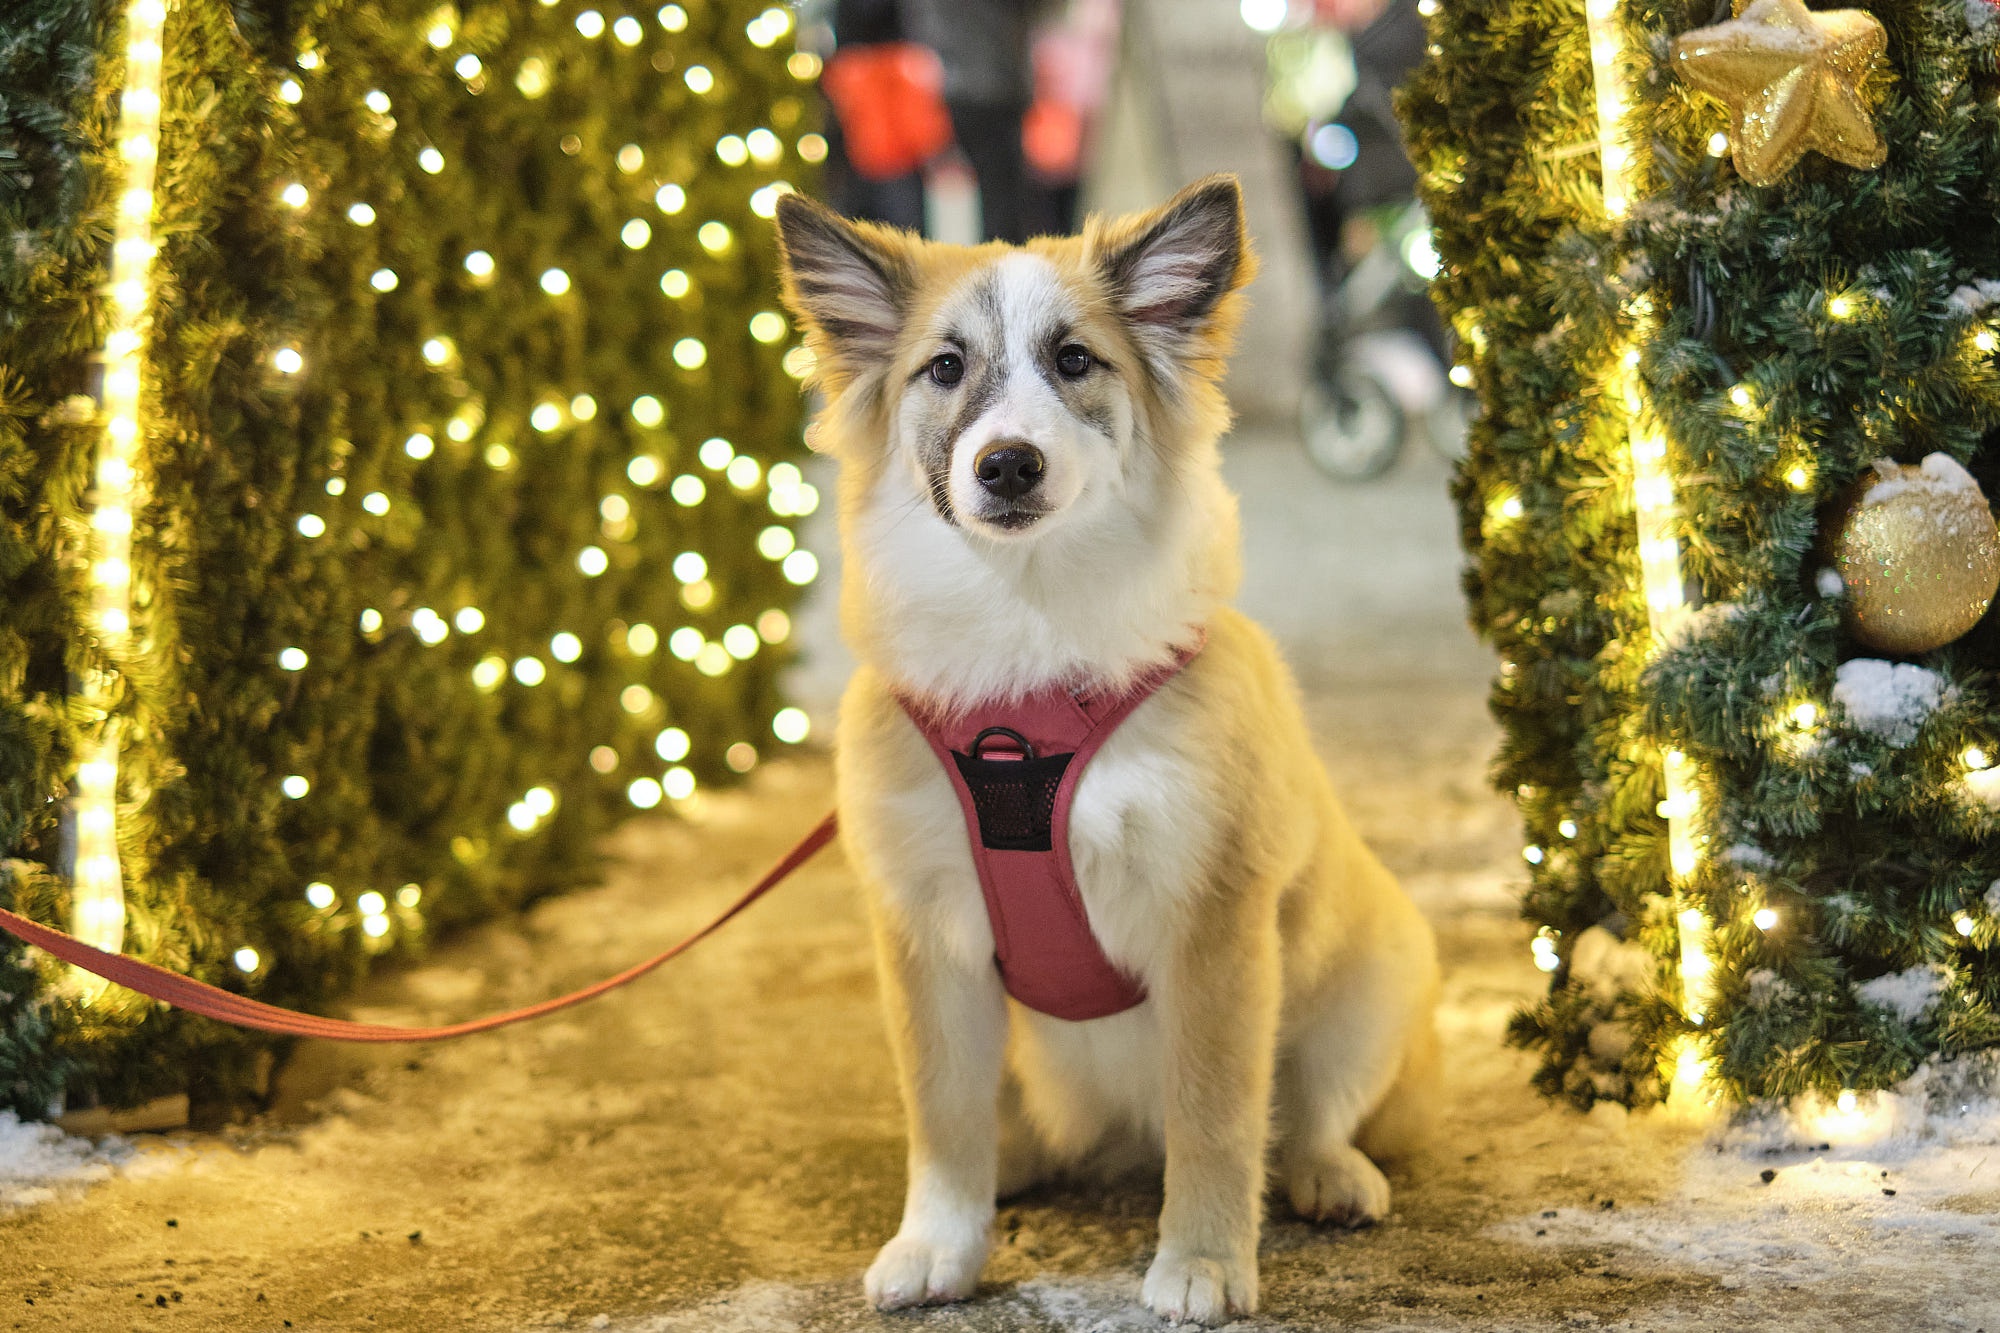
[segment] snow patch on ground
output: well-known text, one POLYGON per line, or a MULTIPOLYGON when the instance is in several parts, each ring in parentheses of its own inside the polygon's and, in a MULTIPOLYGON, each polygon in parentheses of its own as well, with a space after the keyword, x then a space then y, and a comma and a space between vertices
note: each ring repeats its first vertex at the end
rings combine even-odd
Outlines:
MULTIPOLYGON (((2000 1266, 2000 1057, 1989 1056, 1928 1066, 1892 1092, 1826 1104, 1812 1099, 1740 1114, 1685 1153, 1668 1196, 1635 1208, 1614 1204, 1557 1208, 1500 1223, 1491 1232, 1505 1240, 1542 1245, 1618 1247, 1633 1256, 1720 1273, 1723 1288, 1769 1284, 1866 1283, 1868 1272, 1933 1272, 1948 1285, 1956 1272, 2000 1266)), ((1654 1116, 1594 1116, 1592 1127, 1628 1138, 1633 1153, 1659 1143, 1654 1116)))
POLYGON ((12 1111, 0 1111, 0 1213, 53 1201, 62 1187, 84 1185, 110 1179, 135 1153, 127 1140, 112 1135, 97 1143, 65 1134, 53 1125, 22 1122, 12 1111))
POLYGON ((1832 697, 1853 727, 1901 747, 1914 740, 1923 723, 1945 698, 1945 681, 1935 672, 1910 664, 1863 658, 1848 661, 1838 666, 1832 697))

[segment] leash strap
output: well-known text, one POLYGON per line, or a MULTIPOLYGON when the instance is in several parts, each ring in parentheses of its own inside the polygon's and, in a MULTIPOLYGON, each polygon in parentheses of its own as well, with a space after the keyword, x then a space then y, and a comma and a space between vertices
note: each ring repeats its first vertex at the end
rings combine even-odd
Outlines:
POLYGON ((0 909, 0 928, 68 963, 157 1000, 232 1025, 291 1036, 364 1043, 420 1042, 457 1038, 544 1016, 588 1001, 642 977, 709 936, 797 870, 833 839, 837 830, 836 814, 830 813, 763 878, 714 920, 659 954, 589 987, 523 1008, 447 1026, 421 1028, 368 1024, 308 1014, 270 1005, 127 956, 106 952, 10 911, 0 909))

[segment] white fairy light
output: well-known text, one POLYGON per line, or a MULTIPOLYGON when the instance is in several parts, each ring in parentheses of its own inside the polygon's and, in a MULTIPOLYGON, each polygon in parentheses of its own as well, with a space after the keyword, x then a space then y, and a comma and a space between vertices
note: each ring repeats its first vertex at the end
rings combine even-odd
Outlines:
POLYGON ((609 559, 607 554, 602 548, 592 545, 584 547, 579 553, 576 562, 580 571, 587 577, 598 577, 605 573, 609 566, 609 559))
POLYGON ((716 142, 715 150, 718 158, 726 165, 732 167, 742 166, 748 159, 749 152, 744 139, 736 135, 731 134, 724 136, 716 142))
POLYGON ((725 471, 726 478, 734 488, 741 490, 749 490, 756 486, 762 475, 761 465, 753 458, 747 455, 739 455, 730 461, 725 471))
POLYGON ((771 525, 761 531, 756 540, 756 550, 768 560, 780 561, 790 554, 797 544, 791 529, 778 525, 771 525))
POLYGON ((606 24, 602 14, 595 10, 584 10, 575 18, 575 28, 586 38, 594 39, 602 35, 605 30, 606 24))
POLYGON ((698 369, 705 364, 707 357, 706 347, 699 339, 689 337, 677 340, 671 353, 676 364, 686 370, 698 369))
POLYGON ((679 660, 691 662, 697 657, 705 642, 704 637, 699 630, 689 626, 684 626, 677 629, 669 636, 668 643, 669 652, 679 660))
POLYGON ((630 626, 625 637, 627 650, 637 656, 650 656, 658 648, 659 638, 657 631, 650 625, 642 622, 630 626))
POLYGON ((262 964, 258 950, 244 945, 233 952, 232 960, 239 971, 248 974, 255 973, 262 964))
POLYGON ((717 220, 710 220, 702 224, 697 230, 697 240, 710 254, 718 256, 728 251, 733 243, 733 234, 727 224, 717 220))
POLYGON ((771 344, 781 341, 787 333, 787 326, 783 316, 773 311, 760 311, 751 317, 748 327, 753 338, 760 343, 771 344))
POLYGON ((283 794, 290 799, 302 799, 310 790, 310 781, 302 775, 288 775, 282 780, 280 787, 283 794))
POLYGON ((672 764, 686 758, 691 751, 691 739, 684 729, 677 727, 669 727, 659 732, 655 739, 654 750, 662 760, 672 764))
POLYGON ((557 266, 543 271, 539 281, 542 290, 549 295, 559 296, 568 292, 571 287, 571 280, 567 272, 557 266))
POLYGON ((662 462, 656 455, 642 454, 633 457, 628 463, 626 471, 628 478, 636 485, 649 487, 657 483, 663 472, 662 462))
POLYGON ((767 128, 757 127, 745 136, 746 147, 752 159, 760 165, 774 165, 783 154, 783 145, 777 136, 767 128))
POLYGON ((672 563, 672 571, 676 579, 683 583, 694 583, 706 577, 708 567, 705 558, 697 552, 688 551, 678 554, 672 563))
POLYGON ((640 809, 651 809, 660 805, 663 795, 663 790, 660 782, 650 777, 642 777, 632 781, 627 788, 627 797, 631 804, 640 809))
POLYGON ((364 96, 364 103, 368 110, 378 115, 386 115, 391 109, 391 99, 382 90, 372 90, 364 96))
POLYGON ((305 896, 309 904, 318 910, 325 910, 332 907, 338 899, 331 886, 323 882, 312 882, 306 887, 305 896))
POLYGON ((356 225, 365 227, 373 224, 377 218, 376 210, 369 204, 365 202, 356 202, 349 207, 346 214, 350 221, 356 225))
POLYGON ((305 185, 292 181, 286 185, 280 194, 280 200, 288 206, 295 209, 303 209, 309 201, 310 195, 305 185))
POLYGON ((476 250, 467 254, 463 262, 465 268, 469 274, 478 279, 490 278, 495 271, 495 262, 491 254, 483 250, 476 250))
POLYGON ((692 474, 683 474, 676 477, 670 487, 670 494, 675 501, 685 507, 692 507, 701 503, 706 493, 706 485, 701 478, 692 474))
POLYGON ((677 765, 668 770, 663 776, 661 784, 666 796, 675 801, 684 801, 694 794, 697 785, 695 775, 685 767, 677 765))
POLYGON ((698 95, 705 95, 714 89, 715 83, 714 75, 707 67, 697 64, 690 66, 684 73, 683 78, 686 85, 690 90, 698 95))
POLYGON ((663 273, 660 282, 661 291, 669 297, 677 300, 686 296, 692 287, 692 280, 685 271, 678 269, 670 269, 663 273))
POLYGON ((483 65, 479 58, 471 53, 465 53, 454 63, 454 70, 461 79, 469 82, 478 78, 483 73, 483 65))
POLYGON ((651 708, 654 702, 653 692, 646 686, 639 684, 630 684, 621 691, 620 698, 621 707, 628 713, 635 715, 643 714, 651 708))
POLYGON ((312 539, 322 536, 326 530, 326 523, 319 515, 309 513, 300 516, 296 523, 296 527, 302 536, 312 539))
POLYGON ((629 47, 637 46, 643 38, 644 30, 638 20, 630 16, 621 16, 612 25, 612 32, 615 39, 622 45, 629 47))
POLYGON ((546 679, 546 667, 538 658, 531 656, 522 656, 513 662, 513 675, 519 683, 531 687, 539 685, 546 679))
POLYGON ((644 166, 645 156, 643 148, 635 143, 627 143, 619 148, 614 160, 619 170, 628 175, 637 173, 644 166))
POLYGON ((655 205, 663 214, 674 215, 680 213, 685 207, 687 200, 686 191, 677 184, 668 183, 659 187, 654 196, 655 205))
POLYGON ((385 293, 395 290, 399 284, 399 278, 393 269, 382 268, 375 271, 370 278, 370 285, 375 291, 385 293))
POLYGON ((418 163, 421 169, 428 174, 436 175, 443 171, 445 166, 445 160, 441 152, 434 148, 428 147, 420 151, 418 158, 418 163))
POLYGON ((385 493, 378 491, 366 493, 361 502, 361 506, 366 512, 379 517, 387 514, 391 507, 391 502, 385 493))
POLYGON ((796 707, 785 707, 773 716, 771 727, 773 733, 780 741, 790 744, 796 744, 805 740, 810 732, 810 718, 804 711, 796 707))
POLYGON ((293 646, 281 650, 277 659, 281 669, 290 672, 302 671, 309 663, 309 656, 303 649, 293 646))
POLYGON ((597 412, 596 400, 590 394, 578 394, 570 400, 570 413, 576 421, 588 421, 593 420, 597 412))
POLYGON ((755 630, 747 624, 735 624, 725 630, 721 640, 726 651, 733 657, 739 660, 747 660, 757 652, 761 642, 755 630))
POLYGON ((760 614, 757 620, 757 629, 760 637, 768 644, 778 644, 784 642, 789 636, 791 629, 790 617, 781 609, 771 608, 760 614))
POLYGON ((582 653, 582 643, 578 636, 573 633, 564 631, 553 636, 550 643, 550 654, 561 662, 572 663, 578 660, 582 653))
POLYGON ((819 566, 817 559, 811 552, 801 549, 794 551, 783 560, 781 567, 782 576, 795 585, 803 586, 811 583, 818 576, 819 566))
POLYGON ((657 16, 662 28, 671 33, 683 32, 687 26, 688 20, 685 9, 680 4, 669 4, 662 7, 658 12, 657 16))
MULTIPOLYGON (((651 428, 659 426, 665 418, 665 409, 660 400, 652 395, 643 395, 634 400, 630 408, 630 413, 634 421, 642 427, 651 428)), ((651 484, 642 481, 638 484, 651 484)))

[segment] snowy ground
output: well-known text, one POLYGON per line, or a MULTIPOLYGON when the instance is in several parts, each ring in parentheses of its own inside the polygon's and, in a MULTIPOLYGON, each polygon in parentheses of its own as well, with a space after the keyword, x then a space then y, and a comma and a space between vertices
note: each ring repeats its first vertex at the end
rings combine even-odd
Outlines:
MULTIPOLYGON (((987 1284, 969 1306, 879 1317, 860 1301, 859 1271, 894 1226, 901 1192, 901 1131, 858 905, 837 852, 715 939, 637 988, 542 1023, 444 1047, 400 1051, 306 1047, 288 1070, 277 1108, 262 1122, 219 1135, 148 1135, 94 1144, 0 1121, 0 1329, 522 1333, 550 1327, 634 1333, 788 1333, 792 1330, 1071 1331, 1157 1329, 1134 1303, 1151 1245, 1157 1186, 1042 1193, 1005 1209, 987 1284)), ((1486 656, 1461 626, 1443 465, 1415 456, 1383 484, 1344 491, 1316 477, 1284 438, 1251 436, 1234 445, 1229 469, 1248 501, 1248 607, 1278 631, 1298 664, 1324 753, 1358 820, 1437 922, 1448 962, 1449 1114, 1438 1149, 1398 1183, 1396 1216, 1371 1232, 1329 1235, 1273 1214, 1264 1249, 1265 1312, 1245 1329, 2000 1330, 2000 1119, 1989 1102, 1913 1141, 1904 1118, 1868 1147, 1869 1117, 1811 1129, 1799 1148, 1766 1150, 1778 1136, 1550 1108, 1527 1088, 1528 1061, 1498 1041, 1508 1011, 1539 983, 1509 898, 1520 860, 1511 812, 1484 789, 1486 656)), ((823 757, 763 769, 749 790, 708 800, 700 822, 644 821, 619 838, 608 883, 462 941, 362 995, 355 1012, 388 1022, 444 1021, 568 989, 662 945, 702 920, 810 823, 830 797, 823 757)))

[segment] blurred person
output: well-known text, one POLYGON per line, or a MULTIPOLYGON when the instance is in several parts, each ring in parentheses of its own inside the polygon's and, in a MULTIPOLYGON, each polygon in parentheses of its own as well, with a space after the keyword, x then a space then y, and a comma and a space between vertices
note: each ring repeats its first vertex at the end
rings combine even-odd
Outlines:
POLYGON ((958 143, 978 182, 983 240, 1025 241, 1038 214, 1023 147, 1023 122, 1034 95, 1029 40, 1041 0, 902 0, 901 11, 907 35, 935 51, 943 65, 944 99, 958 143))
POLYGON ((1038 28, 1031 44, 1035 96, 1023 125, 1024 152, 1039 187, 1033 194, 1040 215, 1030 221, 1031 230, 1064 235, 1077 227, 1081 181, 1095 132, 1108 98, 1116 61, 1122 17, 1120 0, 1068 0, 1059 13, 1038 28))
POLYGON ((823 194, 845 216, 921 231, 925 222, 925 194, 922 166, 949 142, 949 124, 913 123, 940 119, 942 111, 923 104, 936 101, 941 85, 924 94, 924 82, 942 83, 929 52, 908 42, 897 0, 836 0, 831 17, 834 50, 828 56, 821 87, 834 113, 827 118, 828 153, 823 194))

